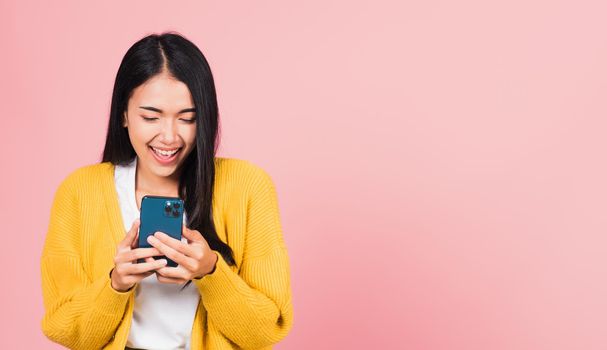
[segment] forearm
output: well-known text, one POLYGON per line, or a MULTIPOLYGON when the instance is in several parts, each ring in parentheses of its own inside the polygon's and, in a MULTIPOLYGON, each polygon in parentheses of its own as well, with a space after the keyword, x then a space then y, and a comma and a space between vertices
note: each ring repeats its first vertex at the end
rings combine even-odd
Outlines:
POLYGON ((286 261, 286 253, 281 250, 277 250, 262 261, 251 261, 241 272, 242 276, 233 271, 220 256, 218 260, 215 271, 200 280, 194 280, 202 296, 202 301, 208 313, 208 320, 233 342, 244 348, 262 348, 276 343, 285 337, 290 329, 292 322, 292 310, 288 271, 288 261, 286 261), (255 285, 253 281, 259 281, 259 285, 255 285))
MULTIPOLYGON (((48 271, 47 264, 43 262, 43 290, 46 312, 42 321, 42 329, 45 335, 53 341, 73 349, 90 349, 103 347, 113 336, 123 317, 131 291, 124 293, 118 292, 112 288, 109 276, 103 276, 92 283, 85 283, 75 284, 73 280, 61 281, 64 285, 61 291, 56 287, 57 279, 51 279, 52 274, 48 271)), ((55 258, 54 264, 60 263, 55 258)), ((62 258, 62 262, 66 262, 66 258, 62 258)))

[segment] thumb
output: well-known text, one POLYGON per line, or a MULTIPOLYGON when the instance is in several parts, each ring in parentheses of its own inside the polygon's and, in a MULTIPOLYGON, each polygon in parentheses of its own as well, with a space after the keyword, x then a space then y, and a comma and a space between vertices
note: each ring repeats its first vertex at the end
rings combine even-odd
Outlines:
POLYGON ((206 242, 200 232, 196 230, 192 230, 183 225, 182 230, 182 236, 186 238, 191 242, 206 242))
POLYGON ((132 224, 131 228, 127 233, 125 237, 120 243, 119 245, 119 249, 125 250, 132 246, 133 243, 138 234, 138 230, 140 225, 140 220, 136 219, 132 224))

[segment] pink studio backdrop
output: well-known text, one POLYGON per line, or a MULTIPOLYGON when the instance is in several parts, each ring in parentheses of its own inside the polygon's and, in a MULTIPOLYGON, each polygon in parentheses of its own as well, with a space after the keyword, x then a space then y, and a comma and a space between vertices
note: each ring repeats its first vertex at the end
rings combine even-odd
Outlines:
POLYGON ((0 348, 58 349, 39 330, 43 313, 39 272, 39 258, 48 223, 51 200, 60 181, 77 167, 98 162, 103 147, 113 81, 122 55, 136 40, 149 33, 175 29, 193 40, 205 53, 216 76, 223 130, 220 155, 251 160, 270 172, 277 186, 284 232, 291 259, 295 318, 294 329, 276 349, 607 349, 607 214, 607 136, 607 29, 605 1, 430 1, 277 1, 231 2, 191 1, 65 2, 1 1, 0 6, 1 145, 2 149, 2 268, 0 348))

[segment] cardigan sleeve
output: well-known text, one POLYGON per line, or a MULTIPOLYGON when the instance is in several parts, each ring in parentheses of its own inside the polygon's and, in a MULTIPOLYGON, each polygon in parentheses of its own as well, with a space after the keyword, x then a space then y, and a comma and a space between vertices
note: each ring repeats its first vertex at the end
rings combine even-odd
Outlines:
POLYGON ((50 340, 72 349, 100 349, 112 339, 126 309, 126 305, 131 291, 122 293, 112 289, 109 273, 92 281, 82 265, 79 231, 80 222, 79 205, 74 184, 68 178, 61 183, 55 195, 51 209, 50 221, 41 259, 41 274, 43 298, 45 311, 41 324, 43 332, 50 340))
POLYGON ((227 338, 243 349, 255 349, 271 346, 284 338, 292 327, 293 315, 290 284, 289 261, 285 244, 283 240, 276 193, 274 185, 268 174, 260 168, 257 169, 248 203, 245 245, 242 262, 238 272, 234 272, 219 253, 215 271, 199 280, 193 280, 201 292, 203 305, 207 311, 208 322, 216 328, 227 338))

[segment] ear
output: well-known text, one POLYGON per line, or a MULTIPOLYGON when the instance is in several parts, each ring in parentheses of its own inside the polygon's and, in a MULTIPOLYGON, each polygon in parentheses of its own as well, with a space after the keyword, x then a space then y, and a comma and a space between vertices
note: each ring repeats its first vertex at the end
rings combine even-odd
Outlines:
POLYGON ((128 119, 127 117, 127 113, 128 112, 124 111, 122 121, 123 121, 122 124, 124 128, 126 128, 128 124, 127 123, 128 119))

